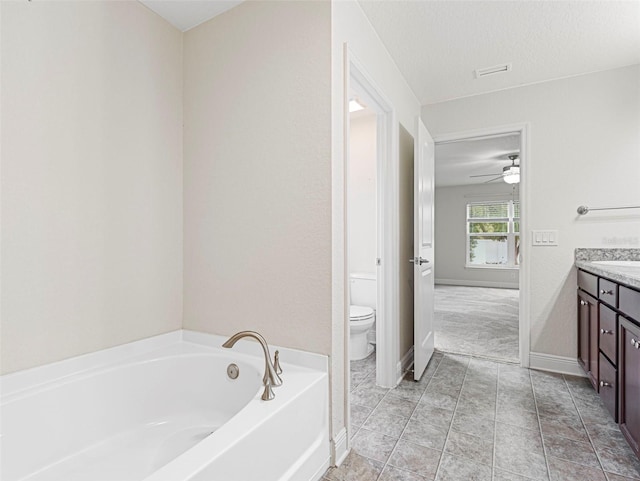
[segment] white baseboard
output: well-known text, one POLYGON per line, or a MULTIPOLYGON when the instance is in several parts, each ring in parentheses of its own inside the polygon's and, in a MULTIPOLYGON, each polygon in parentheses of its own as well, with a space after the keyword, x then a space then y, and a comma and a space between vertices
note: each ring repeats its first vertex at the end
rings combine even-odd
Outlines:
POLYGON ((332 464, 335 466, 340 466, 347 456, 349 452, 347 446, 347 432, 346 428, 342 428, 335 437, 331 440, 332 458, 332 464))
POLYGON ((475 287, 502 288, 513 289, 519 289, 519 285, 516 281, 515 283, 509 282, 478 281, 468 280, 446 279, 441 279, 435 278, 435 284, 444 285, 464 286, 475 287))
POLYGON ((528 368, 546 371, 577 376, 586 377, 584 372, 579 365, 577 359, 535 352, 530 352, 529 357, 530 364, 528 368))
POLYGON ((396 384, 399 384, 403 377, 406 372, 414 362, 414 346, 411 346, 409 350, 405 354, 401 360, 397 363, 396 372, 396 377, 397 381, 396 384))

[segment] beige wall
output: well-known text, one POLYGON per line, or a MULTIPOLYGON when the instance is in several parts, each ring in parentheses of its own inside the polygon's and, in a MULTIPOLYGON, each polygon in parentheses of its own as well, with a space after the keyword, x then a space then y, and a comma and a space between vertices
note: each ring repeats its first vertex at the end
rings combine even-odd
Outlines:
POLYGON ((330 106, 331 19, 329 2, 247 2, 187 32, 184 36, 184 192, 184 328, 225 335, 249 328, 260 331, 270 343, 329 355, 331 347, 331 129, 330 106))
POLYGON ((398 361, 401 361, 404 356, 414 345, 414 267, 407 261, 414 256, 414 139, 404 127, 400 126, 399 139, 399 210, 398 214, 399 220, 399 248, 400 252, 399 269, 399 341, 400 345, 398 361))
MULTIPOLYGON (((460 186, 440 187, 435 189, 435 258, 434 267, 436 284, 445 284, 494 287, 518 288, 518 269, 466 268, 466 204, 473 202, 508 200, 513 200, 512 187, 501 181, 496 183, 460 186)), ((514 199, 518 199, 517 190, 514 199)))
POLYGON ((559 234, 559 247, 522 247, 529 250, 531 350, 535 352, 576 358, 576 279, 572 253, 576 247, 635 247, 639 245, 640 219, 635 211, 593 212, 582 218, 576 215, 578 205, 599 206, 639 205, 638 188, 640 180, 640 65, 622 68, 425 106, 422 113, 428 127, 433 135, 456 132, 521 122, 530 122, 530 153, 525 171, 529 193, 527 212, 529 229, 557 229, 559 234))
POLYGON ((243 328, 258 328, 270 342, 331 355, 332 435, 345 427, 346 388, 344 348, 347 334, 344 253, 344 46, 345 42, 396 109, 397 121, 411 133, 421 107, 356 2, 248 2, 182 35, 137 2, 97 2, 2 2, 2 156, 2 304, 3 368, 5 372, 45 363, 183 327, 224 334, 243 328), (182 168, 182 132, 186 165, 182 168))
POLYGON ((180 328, 182 305, 182 103, 182 34, 137 2, 2 2, 2 88, 1 92, 2 194, 2 373, 10 372, 109 347, 180 328))

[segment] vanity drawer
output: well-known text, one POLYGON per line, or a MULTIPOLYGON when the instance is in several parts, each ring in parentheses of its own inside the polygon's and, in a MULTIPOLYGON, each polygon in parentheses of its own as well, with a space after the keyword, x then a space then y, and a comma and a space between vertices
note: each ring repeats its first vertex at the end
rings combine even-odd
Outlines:
POLYGON ((599 347, 603 354, 608 357, 611 362, 615 365, 617 364, 617 316, 614 311, 602 304, 599 304, 599 347))
POLYGON ((629 317, 640 322, 640 292, 620 285, 619 290, 619 310, 629 317))
POLYGON ((617 422, 617 371, 613 365, 600 353, 599 366, 599 382, 598 384, 600 396, 605 406, 617 422))
POLYGON ((597 298, 598 292, 598 279, 596 276, 581 270, 578 270, 578 285, 581 289, 597 298))
POLYGON ((599 285, 598 298, 601 300, 614 307, 617 307, 617 298, 618 284, 612 282, 605 279, 599 278, 599 285))

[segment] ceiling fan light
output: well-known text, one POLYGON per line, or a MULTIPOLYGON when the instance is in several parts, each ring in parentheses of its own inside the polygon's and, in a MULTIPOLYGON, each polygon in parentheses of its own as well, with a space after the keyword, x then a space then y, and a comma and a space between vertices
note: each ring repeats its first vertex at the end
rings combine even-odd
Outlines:
POLYGON ((504 182, 508 184, 516 184, 520 182, 520 175, 518 174, 511 174, 507 176, 504 176, 503 178, 504 182))
POLYGON ((520 182, 520 171, 519 166, 511 165, 503 169, 503 174, 502 174, 504 182, 510 184, 515 184, 520 182))

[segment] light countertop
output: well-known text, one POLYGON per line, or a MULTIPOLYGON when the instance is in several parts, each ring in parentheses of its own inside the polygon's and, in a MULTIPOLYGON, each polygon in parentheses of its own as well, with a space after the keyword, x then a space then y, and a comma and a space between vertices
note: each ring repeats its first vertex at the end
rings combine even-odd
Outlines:
POLYGON ((589 261, 576 260, 575 263, 576 267, 596 275, 610 279, 635 288, 640 289, 640 267, 630 266, 615 266, 599 264, 589 261))
POLYGON ((640 267, 634 266, 622 266, 601 264, 597 261, 640 261, 640 249, 634 248, 579 248, 575 250, 575 266, 580 269, 584 270, 593 274, 604 277, 635 288, 640 289, 640 267))

